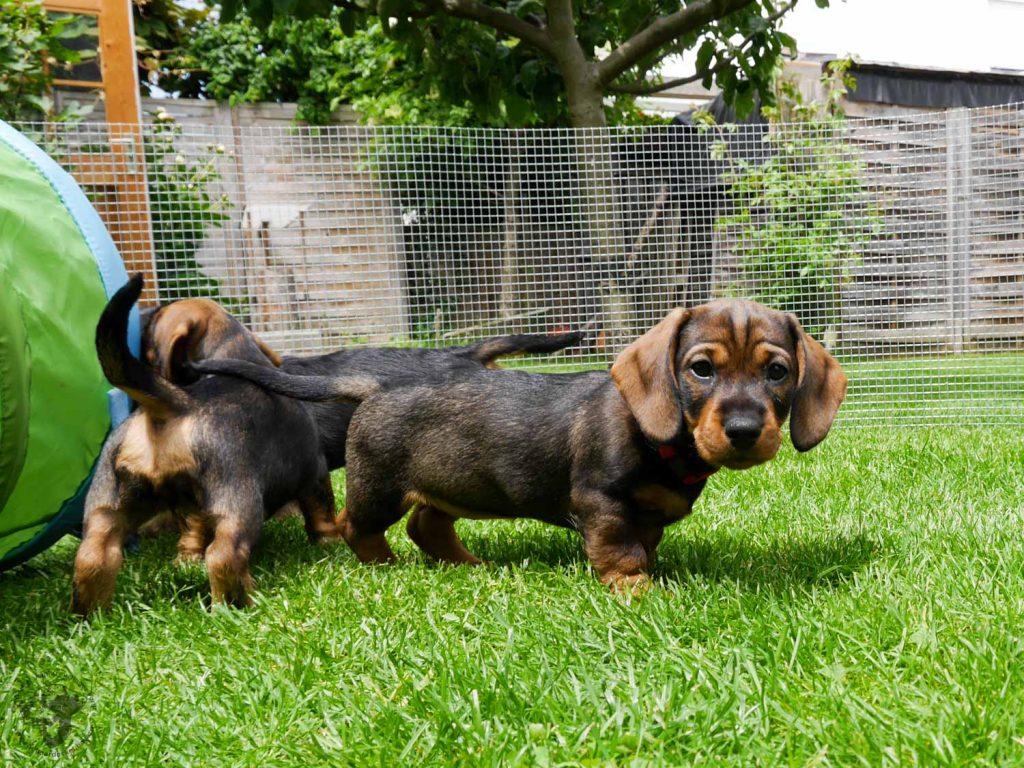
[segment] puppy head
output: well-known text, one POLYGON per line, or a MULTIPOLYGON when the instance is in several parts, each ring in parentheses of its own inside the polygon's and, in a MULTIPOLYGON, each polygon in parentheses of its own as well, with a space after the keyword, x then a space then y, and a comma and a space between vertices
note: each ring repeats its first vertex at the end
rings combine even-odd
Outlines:
POLYGON ((839 365, 820 344, 805 333, 795 317, 749 301, 721 300, 689 310, 677 309, 620 354, 612 368, 612 378, 645 435, 662 444, 678 439, 685 429, 693 435, 700 457, 711 465, 742 469, 771 460, 780 446, 782 422, 791 414, 790 433, 796 449, 806 452, 824 439, 845 396, 847 380, 839 365))
POLYGON ((197 298, 175 301, 146 314, 143 318, 142 349, 144 358, 161 376, 178 384, 189 384, 197 378, 185 370, 185 364, 206 359, 226 358, 238 358, 262 364, 270 363, 278 367, 281 361, 279 356, 218 304, 210 299, 197 298))

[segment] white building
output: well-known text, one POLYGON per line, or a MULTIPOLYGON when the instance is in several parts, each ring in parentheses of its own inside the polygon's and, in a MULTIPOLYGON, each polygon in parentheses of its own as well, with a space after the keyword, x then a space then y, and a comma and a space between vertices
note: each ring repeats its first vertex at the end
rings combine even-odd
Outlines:
MULTIPOLYGON (((856 103, 877 105, 849 110, 853 114, 886 112, 889 105, 924 109, 1024 100, 1024 0, 833 0, 828 8, 820 10, 812 0, 803 0, 784 18, 782 28, 796 39, 800 58, 786 67, 801 78, 815 79, 823 61, 850 56, 862 65, 855 74, 864 88, 852 96, 856 103)), ((671 115, 705 102, 713 95, 696 83, 661 93, 644 101, 646 108, 671 115)), ((668 61, 663 75, 667 80, 693 73, 693 55, 668 61)))
POLYGON ((833 54, 840 57, 850 54, 863 61, 892 63, 908 67, 922 67, 973 72, 1024 71, 1024 45, 1020 39, 1024 30, 1024 2, 1020 0, 863 0, 833 1, 828 9, 819 9, 812 0, 802 0, 784 20, 782 29, 796 39, 801 53, 833 54))

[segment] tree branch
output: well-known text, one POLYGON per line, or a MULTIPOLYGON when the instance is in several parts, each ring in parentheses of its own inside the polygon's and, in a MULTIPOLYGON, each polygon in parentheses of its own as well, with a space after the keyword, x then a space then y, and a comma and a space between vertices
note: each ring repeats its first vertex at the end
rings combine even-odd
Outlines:
POLYGON ((613 84, 606 87, 609 92, 639 96, 646 96, 703 79, 706 74, 714 74, 725 67, 726 62, 722 61, 714 67, 701 71, 689 76, 658 83, 642 81, 620 84, 613 84))
POLYGON ((509 13, 485 5, 477 0, 433 0, 429 5, 450 16, 475 21, 528 43, 544 53, 551 55, 551 41, 546 29, 534 25, 509 13))
MULTIPOLYGON (((737 59, 744 50, 762 30, 750 34, 737 45, 730 45, 728 54, 720 59, 718 63, 713 67, 696 72, 692 75, 658 83, 653 83, 649 81, 639 81, 617 85, 613 84, 606 86, 610 92, 621 93, 633 95, 648 95, 703 79, 707 75, 717 74, 737 59)), ((792 9, 796 4, 797 0, 792 0, 765 18, 766 23, 770 24, 778 20, 792 9)))
POLYGON ((640 61, 645 56, 686 33, 700 28, 713 21, 719 20, 755 2, 757 0, 697 0, 684 8, 670 15, 661 17, 620 45, 596 65, 601 84, 607 84, 640 61))
POLYGON ((587 61, 576 35, 575 22, 572 10, 571 0, 545 0, 545 8, 553 46, 552 55, 561 64, 574 64, 578 66, 585 66, 587 61))
POLYGON ((544 0, 548 28, 552 47, 551 55, 562 75, 572 124, 576 127, 603 127, 606 123, 602 99, 603 94, 597 75, 596 65, 586 57, 577 35, 571 0, 544 0))

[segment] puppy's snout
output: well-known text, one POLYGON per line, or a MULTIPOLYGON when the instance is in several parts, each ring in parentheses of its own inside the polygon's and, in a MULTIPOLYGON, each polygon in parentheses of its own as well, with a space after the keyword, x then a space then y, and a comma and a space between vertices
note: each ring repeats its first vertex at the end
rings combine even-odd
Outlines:
POLYGON ((724 431, 734 448, 742 450, 748 449, 754 446, 760 437, 764 424, 763 415, 752 413, 740 413, 728 417, 724 422, 724 431))

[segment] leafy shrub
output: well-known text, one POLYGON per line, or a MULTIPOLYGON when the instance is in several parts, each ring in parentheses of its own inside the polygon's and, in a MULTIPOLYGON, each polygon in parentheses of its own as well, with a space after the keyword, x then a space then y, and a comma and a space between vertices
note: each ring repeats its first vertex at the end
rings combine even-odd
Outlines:
POLYGON ((8 121, 30 121, 44 119, 62 121, 79 119, 92 110, 72 101, 61 112, 55 112, 50 92, 54 76, 70 66, 95 56, 95 51, 76 51, 64 45, 72 40, 97 34, 88 17, 54 16, 47 13, 41 0, 0 0, 0 117, 8 121))
POLYGON ((845 142, 845 118, 839 106, 840 97, 855 84, 847 72, 849 62, 834 62, 821 77, 827 96, 824 104, 806 104, 795 82, 777 78, 777 106, 763 108, 771 126, 766 136, 768 158, 755 161, 731 156, 728 141, 715 142, 712 153, 726 162, 729 213, 718 220, 718 227, 734 238, 734 251, 740 256, 741 274, 731 293, 749 293, 752 286, 755 299, 782 310, 796 313, 809 333, 831 340, 840 322, 841 287, 851 281, 851 270, 860 260, 859 250, 879 230, 880 216, 865 198, 862 182, 862 163, 845 142))

